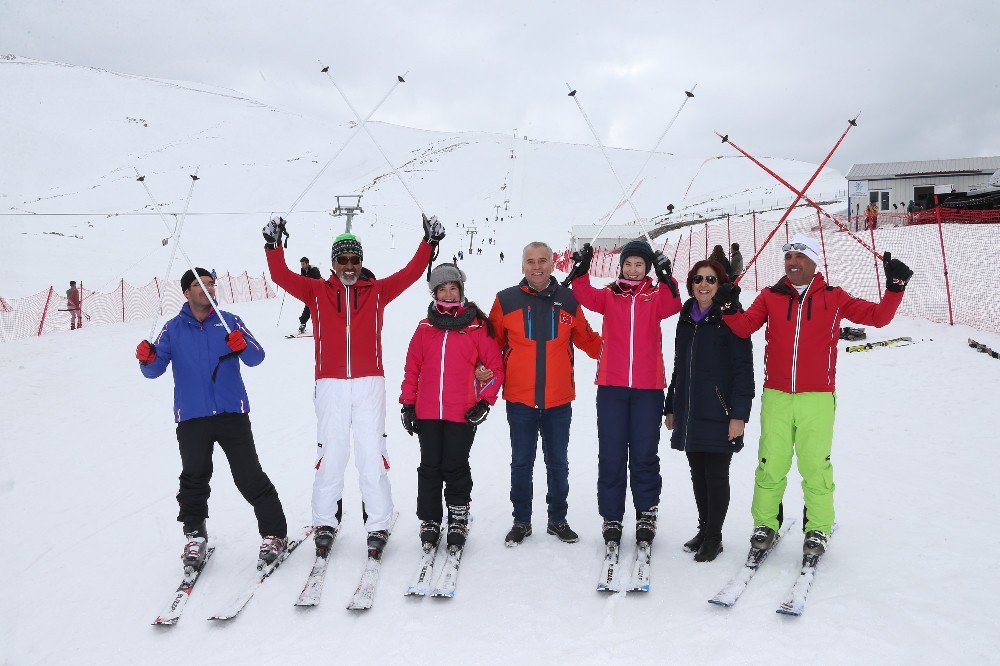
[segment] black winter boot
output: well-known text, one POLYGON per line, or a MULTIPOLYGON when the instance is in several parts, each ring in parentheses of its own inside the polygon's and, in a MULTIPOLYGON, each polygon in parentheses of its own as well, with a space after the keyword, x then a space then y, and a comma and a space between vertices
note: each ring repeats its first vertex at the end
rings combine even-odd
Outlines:
POLYGON ((515 522, 505 538, 505 545, 508 547, 513 547, 521 544, 524 540, 524 539, 532 534, 532 528, 530 524, 515 522))
POLYGON ((575 531, 571 529, 567 522, 563 521, 558 523, 549 523, 547 526, 547 534, 558 536, 559 540, 565 543, 575 543, 579 541, 579 536, 575 531))
POLYGON ((694 560, 698 562, 712 562, 723 550, 721 535, 710 535, 705 537, 703 542, 694 556, 694 560))
POLYGON ((703 525, 699 524, 698 531, 695 536, 683 545, 683 549, 687 552, 693 553, 698 551, 706 537, 705 529, 703 525))

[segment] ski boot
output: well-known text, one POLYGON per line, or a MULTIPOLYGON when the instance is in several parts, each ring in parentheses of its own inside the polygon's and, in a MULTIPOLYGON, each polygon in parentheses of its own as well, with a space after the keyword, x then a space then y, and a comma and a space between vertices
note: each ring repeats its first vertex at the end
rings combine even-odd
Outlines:
POLYGON ((602 535, 607 545, 608 544, 613 543, 621 545, 620 544, 623 534, 623 526, 621 521, 605 520, 604 519, 602 527, 602 535))
POLYGON ((505 545, 508 547, 513 547, 521 544, 524 540, 524 539, 532 534, 532 530, 531 525, 526 523, 515 522, 505 538, 505 545))
POLYGON ((301 324, 298 328, 298 335, 303 335, 305 330, 305 324, 301 324))
POLYGON ((561 541, 565 543, 575 543, 579 541, 579 535, 571 529, 567 522, 563 521, 558 523, 549 523, 547 526, 547 534, 554 535, 561 541))
POLYGON ((376 530, 368 533, 367 544, 369 558, 380 560, 384 549, 390 534, 387 530, 376 530))
POLYGON ((204 522, 196 524, 185 524, 184 529, 184 534, 188 541, 185 546, 182 556, 183 566, 187 569, 196 570, 201 568, 207 558, 207 533, 204 522))
POLYGON ((422 521, 419 530, 419 534, 424 551, 429 552, 437 546, 441 532, 441 523, 434 521, 422 521))
POLYGON ((319 526, 314 529, 314 543, 316 550, 316 556, 324 559, 328 556, 336 535, 337 528, 330 526, 319 526))
POLYGON ((818 558, 824 554, 829 537, 829 535, 819 530, 811 530, 806 532, 803 547, 804 556, 818 558))
POLYGON ((636 533, 636 542, 641 543, 645 542, 651 544, 655 536, 657 520, 657 513, 658 507, 654 507, 646 511, 641 511, 637 513, 636 533))
POLYGON ((454 547, 461 548, 465 545, 469 527, 469 506, 456 506, 448 505, 448 524, 447 544, 450 549, 454 547))
POLYGON ((287 547, 287 537, 264 536, 259 550, 258 569, 262 569, 266 566, 269 566, 276 562, 280 555, 284 552, 287 547))
POLYGON ((759 525, 755 527, 750 540, 752 548, 759 551, 767 551, 772 547, 777 537, 777 532, 771 528, 765 525, 759 525))

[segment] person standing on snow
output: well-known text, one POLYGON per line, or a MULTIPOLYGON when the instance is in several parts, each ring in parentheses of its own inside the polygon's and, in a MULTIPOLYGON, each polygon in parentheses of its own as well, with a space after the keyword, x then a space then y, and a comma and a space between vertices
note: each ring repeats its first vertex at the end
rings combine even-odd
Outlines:
POLYGON ((739 244, 735 242, 731 244, 730 262, 731 264, 731 270, 729 273, 729 283, 735 280, 742 274, 744 267, 744 261, 739 244))
MULTIPOLYGON (((596 360, 601 347, 601 337, 591 329, 572 291, 560 285, 552 275, 554 268, 554 252, 545 242, 533 242, 524 247, 522 258, 522 272, 525 277, 520 283, 497 293, 490 315, 505 361, 504 397, 506 404, 512 451, 510 499, 513 505, 513 525, 504 542, 509 547, 516 546, 532 533, 531 522, 533 490, 533 470, 540 431, 547 475, 548 533, 572 544, 580 539, 567 523, 569 481, 568 449, 573 400, 575 396, 573 349, 575 345, 596 360)), ((481 381, 488 379, 488 372, 476 376, 481 381)))
POLYGON ((69 284, 69 288, 66 292, 67 306, 67 310, 71 316, 71 331, 82 327, 82 302, 80 293, 76 285, 76 281, 71 280, 69 284))
POLYGON ((733 266, 727 257, 722 245, 715 245, 711 254, 707 259, 710 260, 715 261, 724 267, 727 276, 733 275, 733 266))
POLYGON ((402 425, 410 435, 417 433, 420 446, 420 465, 418 469, 417 517, 421 520, 420 537, 426 552, 437 546, 442 527, 442 487, 448 511, 448 547, 463 547, 468 533, 469 509, 473 484, 469 458, 477 426, 484 422, 504 380, 503 361, 488 316, 465 297, 466 274, 453 264, 443 263, 432 269, 428 282, 434 300, 429 305, 426 318, 419 323, 409 344, 400 396, 402 425), (481 386, 474 378, 474 370, 481 364, 492 370, 493 377, 481 386))
POLYGON ((713 302, 722 308, 724 321, 738 337, 746 338, 767 324, 765 381, 761 402, 761 431, 751 511, 755 526, 750 545, 762 551, 772 547, 783 518, 782 500, 794 452, 797 458, 805 503, 803 524, 805 556, 822 556, 834 524, 832 447, 835 410, 835 371, 841 319, 881 328, 892 321, 913 271, 886 251, 882 261, 886 278, 886 293, 879 304, 855 298, 839 287, 828 286, 816 269, 821 247, 816 239, 800 234, 783 246, 785 276, 773 286, 763 289, 746 312, 739 312, 739 285, 720 285, 713 302))
POLYGON ((249 415, 250 405, 241 375, 240 362, 249 367, 260 365, 265 352, 238 316, 215 309, 215 283, 207 269, 196 268, 200 281, 190 269, 181 277, 181 289, 186 301, 178 315, 166 322, 155 342, 144 340, 137 346, 136 354, 143 376, 151 379, 161 376, 171 364, 174 381, 174 415, 182 465, 179 491, 176 497, 180 508, 178 519, 188 540, 182 557, 186 567, 200 568, 207 556, 207 537, 206 522, 213 469, 212 458, 214 443, 218 442, 227 458, 235 484, 245 500, 253 506, 262 540, 258 558, 265 564, 272 564, 287 547, 287 528, 285 516, 276 489, 262 469, 255 448, 249 415), (231 331, 228 335, 218 317, 223 318, 231 331))
POLYGON ((686 551, 695 553, 695 562, 713 561, 722 551, 722 528, 730 501, 729 469, 733 454, 743 449, 744 427, 749 418, 755 390, 751 341, 737 336, 723 322, 719 308, 713 306, 713 299, 719 287, 730 282, 723 266, 710 260, 696 262, 688 275, 686 283, 690 298, 684 305, 678 318, 673 369, 665 407, 665 426, 672 431, 671 447, 685 452, 689 464, 698 518, 698 533, 683 546, 686 551))
POLYGON ((671 273, 671 262, 662 252, 655 252, 645 240, 633 240, 624 245, 620 254, 620 276, 602 290, 592 287, 588 273, 594 250, 588 242, 576 256, 571 276, 573 293, 584 308, 603 314, 602 338, 603 343, 598 363, 596 399, 599 452, 597 495, 605 542, 621 543, 626 500, 626 485, 630 470, 633 505, 636 512, 636 542, 650 544, 654 538, 662 481, 658 451, 666 381, 662 350, 661 321, 680 312, 681 306, 677 284, 671 273), (648 273, 654 268, 659 282, 655 287, 648 273))
POLYGON ((350 456, 352 432, 370 554, 379 558, 388 538, 393 514, 388 455, 385 443, 385 384, 381 335, 385 307, 419 278, 438 244, 445 236, 444 226, 435 218, 423 218, 424 236, 411 260, 398 272, 382 280, 363 267, 363 247, 357 236, 347 233, 337 236, 330 251, 335 275, 325 282, 296 274, 287 268, 280 240, 285 221, 277 216, 264 227, 265 251, 271 277, 280 286, 309 307, 313 321, 315 344, 315 406, 317 417, 317 457, 312 499, 312 517, 317 555, 325 557, 341 522, 344 473, 350 456))
MULTIPOLYGON (((322 280, 322 274, 319 268, 311 265, 308 257, 303 256, 300 260, 300 274, 308 278, 322 280)), ((297 332, 300 336, 304 334, 306 324, 310 319, 310 310, 307 304, 305 305, 299 319, 300 324, 297 332)))

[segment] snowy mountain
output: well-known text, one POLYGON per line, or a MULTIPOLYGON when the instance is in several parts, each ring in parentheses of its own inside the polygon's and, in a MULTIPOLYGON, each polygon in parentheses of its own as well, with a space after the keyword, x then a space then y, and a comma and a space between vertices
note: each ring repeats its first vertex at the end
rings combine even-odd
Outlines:
MULTIPOLYGON (((839 526, 803 617, 789 620, 772 612, 796 577, 801 550, 796 531, 774 553, 737 606, 727 610, 706 603, 745 559, 759 407, 747 427, 747 448, 733 459, 731 505, 720 559, 700 565, 680 549, 697 527, 685 457, 660 443, 664 486, 649 594, 600 596, 595 590, 602 548, 595 497, 597 452, 592 359, 576 355, 577 387, 570 455, 570 521, 582 539, 570 546, 544 534, 544 470, 539 453, 535 474, 535 534, 516 550, 501 544, 510 525, 508 432, 501 400, 479 430, 472 453, 474 521, 455 600, 412 600, 401 595, 419 558, 415 504, 418 445, 398 423, 396 405, 405 347, 429 297, 420 282, 387 308, 385 332, 390 477, 400 518, 387 550, 374 609, 360 616, 344 610, 365 561, 356 472, 348 467, 344 527, 335 544, 322 604, 305 612, 292 606, 312 563, 306 546, 290 558, 232 625, 218 626, 204 621, 238 591, 253 567, 258 539, 252 513, 234 488, 222 453, 217 454, 209 530, 218 548, 179 625, 167 631, 148 626, 178 582, 182 541, 174 497, 179 463, 171 414, 171 379, 142 379, 132 354, 151 322, 93 328, 0 345, 0 501, 8 537, 8 601, 0 606, 0 663, 242 663, 282 658, 369 663, 428 663, 459 654, 486 663, 681 661, 756 663, 797 660, 938 663, 996 661, 991 603, 1000 591, 1000 574, 988 557, 1000 545, 987 517, 1000 498, 991 470, 1000 462, 991 432, 992 395, 971 387, 995 385, 996 362, 964 345, 971 330, 901 317, 869 339, 912 336, 919 345, 840 356, 835 456, 839 526)), ((192 172, 199 170, 182 242, 194 261, 222 270, 265 272, 260 229, 273 211, 284 213, 353 129, 331 86, 338 121, 307 117, 249 100, 237 92, 18 58, 0 62, 0 82, 9 93, 0 104, 0 144, 18 158, 0 163, 0 213, 36 212, 37 217, 0 216, 6 244, 0 271, 0 295, 14 297, 83 277, 94 288, 124 279, 143 283, 164 270, 169 250, 159 242, 167 234, 132 170, 134 165, 169 214, 182 211, 192 172)), ((519 281, 519 248, 537 238, 562 247, 574 223, 592 223, 614 206, 620 193, 597 148, 473 132, 439 133, 372 122, 371 128, 422 207, 447 223, 443 257, 470 246, 464 225, 477 225, 473 246, 484 250, 465 259, 469 296, 488 308, 496 291, 519 281)), ((300 304, 280 300, 234 305, 268 351, 262 366, 244 369, 258 451, 293 526, 308 521, 315 446, 312 341, 282 338, 293 329, 300 304)), ((366 265, 382 276, 404 264, 419 239, 420 210, 361 132, 290 215, 288 259, 309 255, 326 273, 330 240, 343 226, 329 215, 334 195, 363 193, 364 214, 354 224, 366 247, 366 265)), ((655 155, 636 198, 637 208, 651 216, 683 197, 706 155, 655 155)), ((763 198, 775 191, 767 176, 739 160, 721 160, 696 178, 685 200, 709 207, 721 196, 763 198)), ((610 150, 618 172, 629 181, 646 157, 642 150, 610 150)), ((785 499, 788 516, 798 515, 802 496, 793 470, 785 499)), ((781 160, 781 173, 804 181, 815 165, 781 160)), ((843 177, 828 169, 814 187, 820 192, 842 189, 843 177)), ((763 330, 754 337, 758 386, 763 380, 763 330)), ((671 363, 675 320, 663 324, 666 362, 671 363)), ((389 103, 406 104, 405 84, 389 103)), ((997 349, 999 336, 974 334, 997 349)), ((377 100, 351 100, 366 110, 377 100)))

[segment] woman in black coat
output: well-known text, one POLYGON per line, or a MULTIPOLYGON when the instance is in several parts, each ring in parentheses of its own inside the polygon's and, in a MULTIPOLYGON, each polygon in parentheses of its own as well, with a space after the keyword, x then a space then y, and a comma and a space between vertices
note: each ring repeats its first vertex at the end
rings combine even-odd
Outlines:
POLYGON ((674 367, 665 405, 665 426, 672 431, 671 447, 687 453, 699 519, 698 534, 683 546, 689 552, 695 552, 695 561, 713 561, 722 550, 722 528, 730 500, 729 469, 733 453, 742 450, 744 426, 749 417, 755 390, 751 341, 737 337, 724 323, 718 307, 711 304, 719 285, 730 282, 724 266, 712 260, 702 260, 693 266, 687 278, 687 290, 692 297, 685 303, 679 316, 675 344, 674 367))

